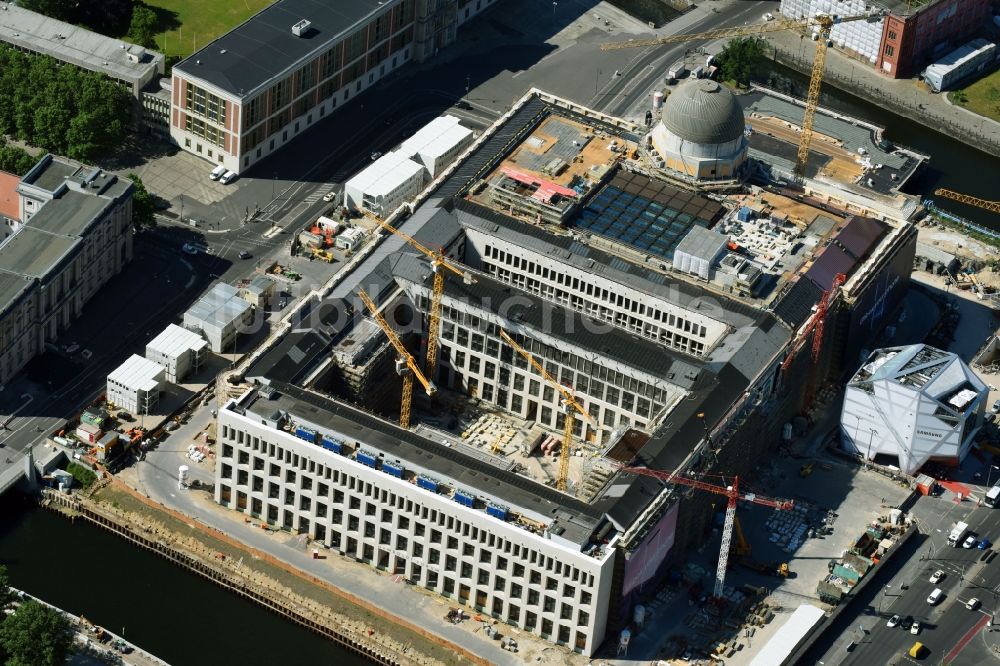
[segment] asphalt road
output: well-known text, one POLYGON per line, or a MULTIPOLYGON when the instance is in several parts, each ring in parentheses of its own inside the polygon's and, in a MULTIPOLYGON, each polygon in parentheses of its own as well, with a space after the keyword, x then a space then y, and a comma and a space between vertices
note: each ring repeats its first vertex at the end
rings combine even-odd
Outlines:
MULTIPOLYGON (((996 610, 997 599, 995 590, 1000 586, 1000 557, 989 564, 979 562, 983 552, 977 549, 954 548, 946 545, 934 552, 932 558, 923 560, 904 591, 886 586, 876 597, 869 609, 874 615, 861 617, 854 632, 857 645, 840 663, 861 665, 907 663, 911 659, 904 653, 918 640, 927 647, 924 662, 939 663, 974 636, 970 631, 985 624, 991 612, 996 610), (909 615, 921 623, 920 633, 916 636, 898 626, 892 629, 886 626, 887 619, 897 614, 904 618, 909 615), (933 606, 927 603, 927 598, 936 586, 945 593, 941 601, 933 606), (964 603, 973 596, 983 601, 979 611, 968 611, 964 603), (936 585, 929 582, 930 575, 937 569, 945 571, 946 577, 936 585), (866 631, 862 637, 861 626, 866 631)), ((967 520, 972 531, 993 541, 1000 537, 1000 510, 986 507, 974 510, 967 520)))

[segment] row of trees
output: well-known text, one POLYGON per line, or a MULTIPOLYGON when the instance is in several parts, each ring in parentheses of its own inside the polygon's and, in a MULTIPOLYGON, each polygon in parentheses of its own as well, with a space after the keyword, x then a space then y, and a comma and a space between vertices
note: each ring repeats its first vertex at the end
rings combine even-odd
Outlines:
POLYGON ((0 136, 0 170, 22 176, 39 160, 20 147, 9 145, 0 136))
POLYGON ((133 103, 131 96, 125 89, 100 74, 82 70, 72 66, 62 66, 50 57, 23 53, 5 45, 0 45, 0 128, 0 132, 52 152, 83 160, 105 153, 118 146, 124 138, 133 103))
POLYGON ((123 36, 132 42, 151 48, 155 45, 153 38, 156 33, 157 15, 151 8, 136 0, 19 0, 18 4, 25 8, 56 19, 83 26, 102 34, 115 37, 123 36))
POLYGON ((0 664, 7 666, 62 666, 66 663, 72 645, 73 633, 68 620, 58 612, 33 600, 19 603, 9 616, 6 611, 14 607, 17 600, 10 589, 6 568, 0 565, 0 664))

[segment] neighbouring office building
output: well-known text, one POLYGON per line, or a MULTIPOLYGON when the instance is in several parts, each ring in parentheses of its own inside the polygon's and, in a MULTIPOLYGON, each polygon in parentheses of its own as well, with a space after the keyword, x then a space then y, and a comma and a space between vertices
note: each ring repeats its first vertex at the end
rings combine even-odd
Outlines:
POLYGON ((825 13, 847 16, 861 15, 871 11, 883 10, 886 15, 874 21, 856 21, 834 26, 830 37, 837 48, 846 50, 869 63, 879 71, 893 78, 907 78, 917 73, 923 65, 945 54, 983 27, 989 21, 991 0, 783 0, 778 11, 786 17, 797 19, 825 13))
POLYGON ((315 2, 308 0, 278 0, 173 67, 170 130, 171 140, 183 149, 239 173, 269 156, 321 119, 409 61, 422 62, 457 40, 457 26, 497 0, 357 0, 350 2, 315 2))
POLYGON ((928 460, 956 466, 964 459, 983 423, 983 416, 989 389, 958 355, 921 344, 904 347, 887 348, 874 351, 847 385, 840 424, 842 445, 844 449, 870 460, 896 466, 906 474, 915 474, 928 460))
POLYGON ((119 273, 132 258, 133 237, 131 231, 133 183, 110 173, 63 158, 46 155, 23 177, 17 188, 19 229, 0 243, 0 384, 5 383, 54 340, 82 313, 85 304, 106 282, 119 273))

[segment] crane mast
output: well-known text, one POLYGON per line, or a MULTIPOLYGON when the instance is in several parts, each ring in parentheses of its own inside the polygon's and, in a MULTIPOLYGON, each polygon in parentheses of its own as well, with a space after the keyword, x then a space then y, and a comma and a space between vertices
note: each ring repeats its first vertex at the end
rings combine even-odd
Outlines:
POLYGON ((720 549, 714 592, 715 598, 721 598, 723 594, 737 506, 737 501, 745 501, 764 506, 777 510, 791 510, 794 506, 794 501, 769 498, 752 493, 742 492, 739 488, 739 477, 733 477, 731 485, 723 487, 674 473, 651 469, 644 467, 629 466, 622 468, 624 472, 655 478, 667 484, 683 485, 727 497, 727 505, 720 549))
POLYGON ((357 293, 370 312, 374 320, 383 331, 398 354, 396 369, 403 379, 403 386, 400 411, 400 426, 405 429, 409 429, 414 376, 421 383, 428 396, 433 396, 437 390, 435 385, 427 379, 396 333, 389 325, 370 296, 360 287, 357 293))

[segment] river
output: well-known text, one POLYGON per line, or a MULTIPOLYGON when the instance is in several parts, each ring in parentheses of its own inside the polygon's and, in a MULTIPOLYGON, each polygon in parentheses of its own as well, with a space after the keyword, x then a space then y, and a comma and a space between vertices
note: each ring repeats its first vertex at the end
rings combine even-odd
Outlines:
POLYGON ((371 663, 331 642, 242 599, 164 560, 84 521, 73 522, 57 514, 34 507, 12 492, 0 498, 0 563, 7 567, 12 585, 68 611, 85 615, 90 621, 114 631, 175 666, 230 664, 272 666, 276 664, 335 664, 339 666, 358 666, 371 663))
MULTIPOLYGON (((884 137, 888 140, 930 156, 930 161, 906 186, 905 191, 932 198, 935 188, 944 188, 992 201, 1000 200, 1000 158, 994 157, 918 123, 894 114, 871 102, 825 85, 821 97, 821 105, 885 127, 884 137)), ((941 208, 993 229, 1000 230, 1000 214, 937 197, 934 202, 941 208)), ((793 92, 801 97, 805 96, 808 81, 801 74, 771 62, 771 70, 780 77, 794 81, 793 92)))

